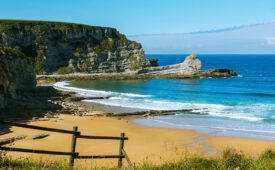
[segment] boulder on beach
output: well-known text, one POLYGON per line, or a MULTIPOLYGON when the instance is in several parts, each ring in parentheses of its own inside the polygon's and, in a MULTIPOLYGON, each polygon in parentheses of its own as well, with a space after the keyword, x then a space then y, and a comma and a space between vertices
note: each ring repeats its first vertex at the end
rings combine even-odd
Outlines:
POLYGON ((46 137, 50 135, 51 134, 45 133, 42 133, 34 135, 30 138, 34 140, 37 139, 41 139, 46 137))

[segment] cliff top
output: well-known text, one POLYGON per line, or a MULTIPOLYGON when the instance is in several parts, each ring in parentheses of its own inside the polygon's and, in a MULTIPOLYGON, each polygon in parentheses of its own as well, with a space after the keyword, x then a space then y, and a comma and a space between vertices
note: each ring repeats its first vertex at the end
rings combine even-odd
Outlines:
POLYGON ((24 20, 4 19, 0 19, 0 31, 18 30, 22 30, 23 29, 26 31, 28 31, 34 27, 42 31, 51 30, 57 30, 64 31, 72 29, 83 29, 91 31, 96 31, 108 29, 117 30, 114 28, 109 27, 93 26, 82 24, 66 22, 52 21, 32 20, 24 20))

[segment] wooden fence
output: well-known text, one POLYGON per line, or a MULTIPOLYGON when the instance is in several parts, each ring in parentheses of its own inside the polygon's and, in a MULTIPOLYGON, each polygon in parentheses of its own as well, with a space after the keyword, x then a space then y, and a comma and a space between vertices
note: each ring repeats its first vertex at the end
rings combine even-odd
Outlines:
POLYGON ((11 122, 4 121, 0 120, 0 124, 3 124, 7 125, 20 127, 33 129, 47 131, 56 132, 61 133, 72 134, 71 148, 71 152, 52 151, 44 150, 28 149, 18 148, 8 147, 4 147, 0 146, 0 150, 11 151, 23 152, 36 153, 44 154, 65 155, 69 155, 70 157, 69 161, 69 165, 73 167, 75 158, 76 159, 97 159, 118 158, 118 167, 122 167, 122 159, 125 158, 130 166, 132 166, 132 164, 124 149, 124 141, 129 139, 122 132, 120 137, 106 136, 95 136, 81 135, 81 131, 78 131, 78 127, 76 126, 73 127, 73 131, 67 130, 50 128, 31 125, 22 124, 11 122), (99 139, 116 140, 120 140, 119 150, 119 154, 117 155, 79 155, 79 153, 75 151, 77 140, 77 138, 94 139, 99 139))

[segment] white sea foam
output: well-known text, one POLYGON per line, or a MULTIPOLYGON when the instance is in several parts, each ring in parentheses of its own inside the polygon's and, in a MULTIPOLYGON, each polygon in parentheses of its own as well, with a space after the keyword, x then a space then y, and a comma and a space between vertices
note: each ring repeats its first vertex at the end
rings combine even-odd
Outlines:
POLYGON ((260 121, 264 120, 263 115, 255 115, 255 113, 262 113, 254 110, 266 110, 270 107, 269 105, 255 106, 232 106, 228 106, 217 104, 198 104, 190 103, 172 102, 155 100, 151 100, 149 99, 143 100, 124 98, 111 98, 108 100, 92 100, 92 102, 95 102, 108 105, 119 106, 124 107, 144 109, 153 110, 166 110, 189 109, 193 109, 192 113, 193 112, 197 112, 198 113, 202 112, 207 113, 211 116, 228 118, 233 119, 241 119, 251 121, 260 121), (264 107, 260 109, 258 107, 264 107))
POLYGON ((53 85, 53 86, 58 89, 66 91, 72 91, 77 93, 78 95, 90 97, 91 96, 108 96, 118 96, 135 97, 141 97, 139 98, 151 97, 151 95, 136 94, 132 93, 122 93, 109 91, 93 90, 89 89, 85 89, 73 87, 68 87, 69 83, 70 82, 58 82, 53 85))
POLYGON ((239 74, 238 73, 237 77, 243 77, 243 75, 239 74))
POLYGON ((53 87, 54 87, 61 90, 66 91, 71 91, 75 92, 79 95, 86 96, 91 96, 106 95, 110 95, 111 93, 112 92, 104 91, 94 90, 84 89, 72 87, 68 87, 69 83, 67 82, 58 82, 53 85, 53 87))
POLYGON ((145 95, 130 93, 120 93, 121 95, 131 97, 151 97, 151 95, 145 95))
MULTIPOLYGON (((125 98, 119 98, 113 97, 115 98, 111 98, 108 100, 90 100, 90 101, 108 105, 118 106, 131 108, 135 108, 153 110, 167 110, 188 109, 195 109, 191 112, 205 112, 212 116, 219 117, 221 117, 233 119, 242 119, 250 121, 260 121, 265 119, 254 115, 250 113, 245 113, 244 111, 248 108, 244 107, 245 108, 237 107, 234 111, 234 106, 228 106, 216 104, 196 104, 192 103, 170 102, 166 101, 148 100, 141 100, 125 98), (228 110, 232 110, 230 112, 226 111, 228 110)), ((249 110, 253 110, 253 108, 251 109, 249 110)))
POLYGON ((254 117, 246 116, 232 115, 228 114, 230 115, 226 115, 222 114, 224 115, 220 114, 222 115, 216 115, 216 116, 229 118, 234 119, 243 119, 251 121, 259 121, 264 120, 264 118, 254 117))
POLYGON ((90 102, 99 103, 108 105, 126 107, 131 108, 135 108, 149 110, 167 110, 190 109, 194 110, 191 112, 196 112, 200 113, 201 112, 209 114, 211 116, 224 118, 245 120, 252 121, 260 121, 264 120, 264 116, 266 116, 261 113, 265 113, 269 110, 274 110, 275 104, 255 104, 240 106, 241 105, 235 106, 226 105, 220 104, 209 104, 193 103, 175 102, 164 100, 156 99, 149 95, 138 94, 130 93, 121 93, 109 91, 105 91, 85 89, 78 88, 72 87, 68 87, 69 83, 67 82, 59 82, 55 84, 54 83, 54 87, 62 90, 73 91, 82 96, 113 96, 109 99, 95 100, 84 100, 90 102))

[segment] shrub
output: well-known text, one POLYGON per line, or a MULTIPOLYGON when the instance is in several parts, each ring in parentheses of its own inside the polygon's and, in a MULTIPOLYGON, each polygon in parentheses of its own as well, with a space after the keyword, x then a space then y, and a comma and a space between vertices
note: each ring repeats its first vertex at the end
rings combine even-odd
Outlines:
POLYGON ((105 55, 108 51, 112 51, 115 47, 115 41, 113 40, 102 40, 99 45, 95 46, 94 49, 95 53, 99 55, 105 55))
POLYGON ((268 160, 266 159, 274 160, 275 162, 275 151, 272 150, 272 149, 268 149, 266 150, 260 155, 259 160, 268 160))
POLYGON ((225 149, 223 152, 222 159, 222 163, 225 168, 234 168, 247 169, 251 166, 252 162, 253 162, 251 158, 248 158, 244 156, 245 155, 241 153, 237 153, 235 150, 231 149, 225 149))
POLYGON ((43 74, 48 71, 48 69, 45 64, 45 60, 44 55, 42 50, 38 50, 37 52, 37 56, 35 58, 35 65, 34 63, 35 72, 38 74, 43 74))
POLYGON ((138 61, 136 56, 134 55, 130 55, 130 58, 131 64, 129 68, 130 70, 134 71, 140 68, 140 63, 138 61))
POLYGON ((129 68, 131 71, 134 71, 140 68, 140 65, 137 63, 132 63, 129 68))
POLYGON ((71 67, 67 66, 63 67, 60 67, 57 71, 58 74, 68 74, 73 72, 73 69, 71 67))

